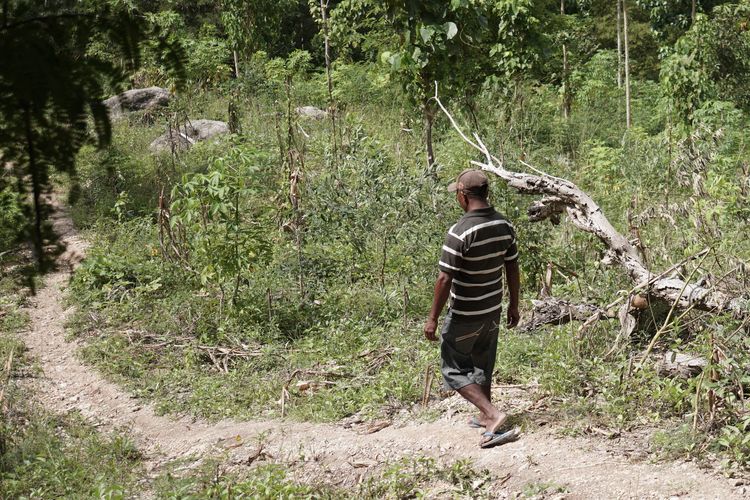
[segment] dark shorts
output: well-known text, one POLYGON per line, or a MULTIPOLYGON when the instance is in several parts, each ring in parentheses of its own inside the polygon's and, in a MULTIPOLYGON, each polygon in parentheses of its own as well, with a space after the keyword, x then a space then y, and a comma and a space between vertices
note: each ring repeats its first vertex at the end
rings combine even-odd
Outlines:
POLYGON ((490 385, 496 358, 499 327, 499 313, 497 318, 478 321, 456 321, 449 311, 441 332, 441 370, 446 386, 450 389, 456 390, 470 384, 490 385))

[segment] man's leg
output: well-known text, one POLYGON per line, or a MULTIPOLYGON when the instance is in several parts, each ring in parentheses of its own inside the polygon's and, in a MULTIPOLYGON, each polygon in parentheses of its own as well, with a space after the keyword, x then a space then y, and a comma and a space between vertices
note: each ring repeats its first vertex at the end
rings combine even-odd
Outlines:
MULTIPOLYGON (((491 385, 480 385, 483 392, 487 399, 491 402, 492 398, 491 393, 491 385)), ((476 426, 476 424, 481 422, 481 416, 472 416, 468 422, 470 426, 476 426)))
MULTIPOLYGON (((491 389, 492 375, 494 368, 497 348, 498 322, 493 321, 486 324, 486 328, 474 346, 472 357, 472 361, 475 368, 475 374, 479 375, 478 385, 487 401, 491 404, 492 398, 491 389)), ((486 421, 493 422, 491 416, 483 412, 476 418, 482 425, 486 421)))
POLYGON ((491 377, 496 349, 497 337, 496 324, 489 328, 490 324, 478 323, 462 323, 454 324, 449 313, 441 333, 441 369, 447 386, 456 389, 459 394, 479 409, 481 414, 477 417, 478 423, 489 431, 496 432, 508 418, 491 404, 491 377))
POLYGON ((492 398, 491 391, 491 387, 490 383, 485 385, 481 385, 482 390, 486 398, 491 402, 492 398))
POLYGON ((485 391, 491 387, 477 384, 470 384, 458 389, 459 394, 479 409, 481 413, 478 419, 480 424, 484 426, 489 432, 496 432, 500 429, 507 419, 507 415, 501 412, 493 406, 485 391))

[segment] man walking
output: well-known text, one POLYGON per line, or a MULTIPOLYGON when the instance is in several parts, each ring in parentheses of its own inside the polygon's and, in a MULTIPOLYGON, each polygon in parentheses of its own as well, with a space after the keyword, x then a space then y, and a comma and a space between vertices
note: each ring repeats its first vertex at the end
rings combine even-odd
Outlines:
POLYGON ((435 284, 433 303, 423 332, 428 340, 436 341, 437 321, 449 296, 452 300, 441 333, 441 370, 447 386, 456 391, 480 410, 480 415, 474 419, 475 425, 486 427, 479 446, 488 447, 497 444, 507 437, 501 430, 508 416, 491 404, 491 384, 496 355, 501 308, 504 269, 510 296, 507 313, 507 325, 511 328, 518 324, 520 317, 518 306, 520 285, 516 239, 514 227, 488 203, 488 179, 481 170, 469 169, 464 171, 448 187, 465 213, 448 231, 439 264, 439 275, 435 284))

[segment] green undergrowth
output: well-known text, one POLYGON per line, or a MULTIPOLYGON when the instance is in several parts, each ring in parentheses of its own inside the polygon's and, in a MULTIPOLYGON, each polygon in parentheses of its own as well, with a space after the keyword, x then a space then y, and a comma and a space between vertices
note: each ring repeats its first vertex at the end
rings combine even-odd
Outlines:
POLYGON ((73 297, 80 305, 70 329, 87 341, 82 351, 84 359, 133 389, 136 394, 154 401, 162 412, 187 412, 210 418, 270 418, 280 416, 282 391, 289 389, 284 414, 300 420, 333 420, 358 412, 374 415, 420 400, 425 369, 436 364, 436 347, 425 342, 410 309, 406 324, 403 319, 403 294, 385 293, 375 287, 360 289, 341 286, 326 290, 320 299, 307 300, 294 293, 273 293, 271 315, 268 319, 267 294, 248 292, 245 309, 220 321, 216 317, 218 305, 214 297, 200 294, 200 286, 188 281, 179 269, 161 264, 151 250, 156 247, 147 225, 127 226, 96 242, 72 286, 73 297), (240 354, 225 356, 213 348, 222 346, 240 354), (313 382, 311 390, 298 391, 296 383, 313 382))
POLYGON ((28 284, 23 274, 27 269, 22 261, 15 261, 5 262, 0 256, 0 265, 3 273, 0 279, 0 334, 8 337, 8 341, 10 342, 11 335, 17 333, 28 324, 28 315, 24 313, 21 309, 25 302, 28 291, 23 287, 28 284))
POLYGON ((526 484, 521 492, 521 496, 524 498, 542 498, 553 497, 560 494, 564 494, 568 491, 565 486, 549 481, 534 481, 526 484))
POLYGON ((467 498, 494 498, 493 479, 489 470, 477 470, 469 460, 459 460, 449 464, 439 463, 434 459, 419 456, 402 458, 354 486, 343 487, 322 483, 302 484, 294 480, 294 473, 279 464, 262 465, 252 469, 249 473, 237 473, 225 472, 220 464, 207 463, 200 470, 184 476, 168 473, 161 476, 155 481, 155 489, 158 498, 171 499, 190 499, 213 498, 223 499, 244 498, 275 498, 296 499, 310 498, 338 500, 356 497, 369 499, 382 498, 392 499, 434 497, 467 498))
MULTIPOLYGON (((155 401, 162 412, 188 412, 212 419, 227 417, 244 418, 272 418, 280 416, 282 392, 288 391, 284 406, 286 415, 299 420, 330 421, 359 412, 372 416, 399 409, 420 400, 425 369, 436 369, 436 347, 421 340, 420 325, 411 320, 405 329, 402 322, 373 321, 374 325, 360 317, 329 318, 306 328, 298 338, 290 338, 278 332, 276 323, 269 324, 270 333, 256 326, 232 331, 234 349, 249 353, 248 357, 229 357, 225 367, 222 355, 195 338, 172 339, 165 327, 163 318, 179 308, 192 307, 183 302, 191 297, 170 295, 165 301, 150 299, 151 307, 148 313, 130 317, 126 331, 110 314, 119 314, 108 308, 80 311, 71 326, 88 340, 82 352, 84 359, 133 389, 136 394, 155 401), (298 389, 298 384, 309 384, 311 389, 298 389)), ((393 305, 379 293, 351 293, 342 291, 339 306, 352 309, 355 303, 363 301, 385 308, 401 307, 400 300, 393 305)), ((182 314, 201 314, 183 309, 182 314)))
POLYGON ((0 482, 4 487, 3 498, 126 498, 137 493, 140 454, 125 434, 101 435, 80 417, 74 414, 59 417, 50 415, 40 406, 32 404, 18 404, 14 410, 10 420, 4 424, 4 431, 8 432, 7 448, 0 461, 0 482))
POLYGON ((22 339, 22 330, 28 326, 28 316, 20 310, 29 295, 25 274, 27 263, 20 257, 11 261, 0 262, 4 276, 0 280, 0 378, 0 475, 0 498, 126 498, 136 494, 140 455, 125 433, 117 432, 104 436, 75 413, 56 415, 47 410, 35 399, 33 391, 26 382, 37 375, 33 363, 26 355, 22 339))

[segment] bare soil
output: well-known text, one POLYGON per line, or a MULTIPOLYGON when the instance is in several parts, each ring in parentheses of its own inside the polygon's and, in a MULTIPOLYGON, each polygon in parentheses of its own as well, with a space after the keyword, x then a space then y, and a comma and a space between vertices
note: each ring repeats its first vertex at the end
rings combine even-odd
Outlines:
MULTIPOLYGON (((65 310, 62 299, 73 268, 84 256, 87 245, 78 235, 65 208, 59 206, 52 223, 68 249, 59 259, 59 270, 48 275, 45 286, 31 301, 28 311, 32 321, 24 340, 32 356, 38 361, 44 374, 33 383, 37 393, 46 406, 57 412, 78 411, 102 431, 127 430, 145 455, 148 473, 155 474, 167 463, 179 459, 187 468, 209 456, 218 457, 237 468, 268 461, 286 464, 292 479, 350 486, 403 456, 429 456, 446 463, 469 458, 477 468, 490 468, 496 483, 494 490, 499 498, 514 497, 531 485, 549 484, 562 489, 564 493, 547 491, 547 498, 748 498, 748 488, 713 471, 701 469, 693 462, 670 462, 652 463, 644 451, 644 437, 624 435, 616 440, 598 436, 562 437, 553 423, 527 432, 516 442, 485 450, 478 448, 479 432, 465 425, 469 409, 458 397, 434 403, 441 416, 435 422, 419 423, 406 417, 376 432, 366 434, 366 425, 301 423, 287 420, 210 423, 185 416, 159 416, 149 404, 137 399, 78 360, 76 343, 65 341, 64 324, 70 311, 65 310)), ((520 388, 500 388, 495 391, 496 400, 513 412, 520 388)), ((444 496, 437 487, 432 494, 437 497, 444 496)))

